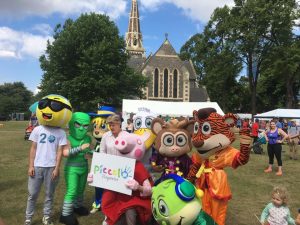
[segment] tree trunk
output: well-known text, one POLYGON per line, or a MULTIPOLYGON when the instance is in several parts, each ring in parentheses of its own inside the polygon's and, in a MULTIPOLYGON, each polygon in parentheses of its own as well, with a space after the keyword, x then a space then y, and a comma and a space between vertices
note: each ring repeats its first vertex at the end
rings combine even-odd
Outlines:
POLYGON ((251 83, 251 88, 250 86, 251 92, 251 114, 254 115, 256 114, 256 85, 255 83, 251 83))
POLYGON ((293 89, 293 85, 292 80, 289 76, 286 82, 286 108, 290 109, 293 108, 294 96, 293 89))
MULTIPOLYGON (((251 96, 251 114, 254 115, 256 114, 256 90, 257 82, 256 80, 257 76, 258 75, 253 73, 253 61, 252 54, 249 54, 249 58, 248 71, 249 84, 251 96)), ((257 69, 256 73, 258 71, 257 69)))

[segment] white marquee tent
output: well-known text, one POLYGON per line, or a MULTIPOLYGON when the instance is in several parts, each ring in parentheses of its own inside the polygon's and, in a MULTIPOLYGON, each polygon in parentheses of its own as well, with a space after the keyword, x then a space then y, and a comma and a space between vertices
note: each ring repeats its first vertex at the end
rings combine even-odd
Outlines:
POLYGON ((287 118, 296 119, 300 119, 300 109, 277 109, 263 113, 254 115, 255 118, 287 118))
POLYGON ((165 115, 178 117, 181 116, 192 116, 193 110, 198 110, 202 108, 211 107, 216 109, 217 113, 221 114, 219 115, 224 115, 224 113, 217 103, 215 102, 173 102, 161 101, 139 100, 131 100, 123 99, 122 110, 123 114, 123 118, 125 116, 124 114, 136 113, 138 112, 138 108, 144 107, 150 109, 150 110, 158 115, 167 116, 165 115))
POLYGON ((236 115, 241 119, 252 119, 252 114, 246 113, 237 113, 236 115))

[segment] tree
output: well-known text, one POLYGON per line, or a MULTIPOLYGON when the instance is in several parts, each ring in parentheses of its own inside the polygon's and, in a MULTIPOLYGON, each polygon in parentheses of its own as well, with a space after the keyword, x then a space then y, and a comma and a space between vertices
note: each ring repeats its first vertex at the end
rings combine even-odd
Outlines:
POLYGON ((69 19, 65 21, 63 28, 60 24, 56 26, 53 43, 48 42, 46 53, 40 57, 41 67, 44 73, 40 88, 43 95, 53 93, 60 94, 68 98, 76 110, 90 110, 96 106, 100 102, 107 102, 113 104, 120 105, 123 98, 142 97, 142 88, 145 87, 147 80, 142 75, 135 72, 127 66, 127 62, 128 56, 125 51, 125 44, 123 38, 118 35, 118 30, 114 23, 106 16, 92 13, 82 15, 75 21, 69 19))
MULTIPOLYGON (((238 57, 232 57, 232 64, 239 65, 238 61, 246 67, 247 74, 251 96, 251 109, 252 115, 256 113, 257 86, 259 78, 267 67, 263 67, 265 61, 274 50, 274 48, 286 46, 292 36, 292 31, 295 21, 298 17, 298 7, 295 0, 235 0, 235 6, 231 8, 225 6, 222 8, 216 8, 204 31, 201 40, 208 40, 208 42, 199 42, 207 46, 212 45, 216 45, 226 49, 226 51, 231 51, 233 55, 238 57)), ((195 57, 194 60, 195 65, 201 65, 201 71, 207 71, 207 64, 195 57)), ((224 65, 215 63, 215 67, 222 66, 225 69, 224 65)), ((290 86, 291 82, 287 80, 286 87, 290 86)), ((223 71, 221 67, 219 69, 215 68, 219 72, 223 71)), ((281 71, 286 69, 276 67, 281 71)), ((222 75, 219 73, 219 79, 222 79, 222 75)), ((193 46, 197 46, 197 43, 193 43, 193 46)), ((214 58, 214 54, 208 56, 214 58)), ((201 74, 204 78, 207 74, 201 74)), ((294 93, 288 93, 290 97, 294 93)), ((221 88, 220 93, 224 93, 221 88)), ((195 49, 190 48, 191 52, 195 49)), ((202 47, 204 50, 206 47, 202 47)))
POLYGON ((235 0, 235 7, 233 7, 230 13, 234 22, 233 27, 234 35, 232 36, 235 43, 236 48, 239 53, 241 59, 246 66, 249 80, 249 86, 251 94, 251 110, 252 114, 256 114, 257 85, 259 77, 263 72, 263 64, 275 47, 281 44, 291 36, 294 23, 294 21, 297 17, 297 6, 295 0, 247 0, 235 0))
POLYGON ((228 111, 237 110, 239 107, 240 96, 235 94, 239 91, 239 86, 236 79, 242 68, 242 65, 228 38, 225 31, 229 29, 225 27, 230 25, 225 23, 224 23, 226 15, 228 15, 229 7, 225 7, 221 9, 216 9, 217 13, 214 14, 204 30, 203 34, 196 34, 182 46, 180 53, 180 57, 185 60, 187 59, 191 59, 199 76, 200 83, 206 86, 211 100, 218 102, 224 111, 228 111), (217 25, 220 29, 217 30, 213 28, 217 25))
POLYGON ((22 82, 15 82, 13 83, 5 83, 2 85, 0 85, 0 115, 4 116, 4 117, 8 118, 9 114, 16 112, 28 113, 29 111, 29 107, 32 102, 33 93, 26 88, 22 82))

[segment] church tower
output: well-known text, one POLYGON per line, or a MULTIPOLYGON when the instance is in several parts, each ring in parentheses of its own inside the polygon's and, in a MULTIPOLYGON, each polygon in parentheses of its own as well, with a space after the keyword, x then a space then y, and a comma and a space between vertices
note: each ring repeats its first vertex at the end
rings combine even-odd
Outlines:
POLYGON ((132 2, 130 16, 129 20, 128 31, 125 36, 126 45, 126 49, 130 56, 136 56, 145 57, 145 51, 143 47, 142 40, 142 34, 140 28, 138 5, 137 0, 132 0, 132 2))

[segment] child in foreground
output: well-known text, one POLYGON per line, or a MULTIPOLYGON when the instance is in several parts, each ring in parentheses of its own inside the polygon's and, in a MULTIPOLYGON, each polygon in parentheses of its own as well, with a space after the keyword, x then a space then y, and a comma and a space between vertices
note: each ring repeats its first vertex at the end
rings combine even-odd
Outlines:
POLYGON ((268 204, 267 205, 262 212, 261 216, 260 221, 262 225, 286 225, 290 224, 292 225, 296 225, 295 220, 291 217, 289 208, 287 206, 288 195, 286 189, 281 187, 274 187, 274 188, 271 195, 272 199, 272 201, 268 204))

